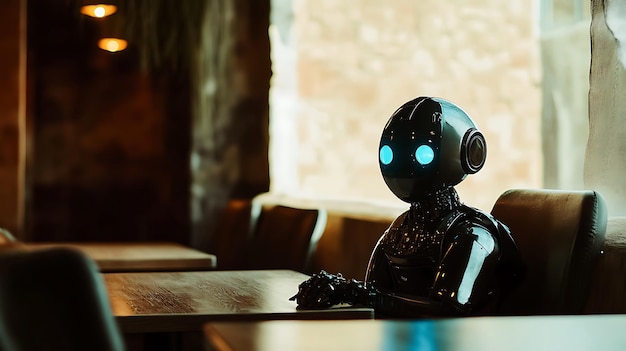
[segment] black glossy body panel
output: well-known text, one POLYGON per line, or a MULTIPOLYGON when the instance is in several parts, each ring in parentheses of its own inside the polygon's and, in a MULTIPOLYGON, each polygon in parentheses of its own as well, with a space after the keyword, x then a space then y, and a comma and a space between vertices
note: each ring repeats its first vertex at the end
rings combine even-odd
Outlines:
MULTIPOLYGON (((477 209, 457 203, 447 210, 436 210, 415 204, 395 220, 379 241, 372 254, 365 281, 365 286, 374 290, 379 297, 372 303, 378 313, 393 316, 414 316, 419 311, 419 315, 449 315, 483 314, 495 309, 500 298, 521 276, 522 270, 520 258, 508 229, 488 214, 477 209)), ((454 198, 457 193, 451 187, 446 193, 454 198)), ((438 198, 447 195, 438 193, 438 198)), ((447 202, 444 197, 438 201, 447 202)))

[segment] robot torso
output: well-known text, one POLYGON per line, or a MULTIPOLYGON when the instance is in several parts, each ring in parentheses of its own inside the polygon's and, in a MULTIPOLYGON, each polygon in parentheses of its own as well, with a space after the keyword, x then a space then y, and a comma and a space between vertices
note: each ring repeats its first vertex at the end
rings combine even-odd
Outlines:
MULTIPOLYGON (((436 309, 441 309, 464 313, 473 313, 485 307, 498 291, 502 284, 497 267, 503 254, 508 255, 516 255, 516 251, 509 253, 507 249, 512 242, 507 229, 488 214, 460 203, 454 189, 451 188, 436 195, 433 203, 412 205, 411 209, 399 216, 382 236, 372 254, 365 281, 367 285, 377 290, 377 294, 383 297, 378 301, 377 311, 391 308, 386 301, 385 296, 399 297, 409 305, 413 303, 423 306, 427 304, 436 309), (506 240, 504 254, 501 242, 506 240)), ((396 310, 388 312, 395 315, 403 314, 396 310)), ((399 308, 397 301, 394 308, 399 308)))

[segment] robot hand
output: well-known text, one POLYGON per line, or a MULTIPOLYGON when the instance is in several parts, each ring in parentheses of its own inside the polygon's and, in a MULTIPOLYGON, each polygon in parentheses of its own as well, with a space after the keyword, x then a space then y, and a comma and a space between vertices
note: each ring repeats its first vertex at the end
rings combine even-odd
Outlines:
POLYGON ((290 298, 291 301, 296 300, 299 307, 314 309, 317 308, 327 308, 342 303, 353 303, 356 301, 351 301, 353 296, 350 292, 354 287, 357 282, 353 280, 347 280, 340 274, 336 275, 330 274, 323 270, 319 273, 314 275, 310 278, 299 285, 297 294, 290 298))

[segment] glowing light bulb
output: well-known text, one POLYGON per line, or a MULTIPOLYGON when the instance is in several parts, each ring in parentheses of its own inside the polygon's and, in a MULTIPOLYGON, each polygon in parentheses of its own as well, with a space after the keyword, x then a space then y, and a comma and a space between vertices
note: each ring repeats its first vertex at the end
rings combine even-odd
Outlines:
POLYGON ((105 16, 106 12, 106 11, 102 6, 98 6, 94 9, 94 13, 95 17, 101 18, 105 16))
POLYGON ((117 7, 114 5, 100 4, 95 5, 87 5, 81 7, 81 13, 88 16, 98 18, 102 18, 111 15, 117 11, 117 7))
POLYGON ((111 52, 116 52, 124 50, 127 46, 127 41, 122 39, 112 38, 102 38, 104 39, 100 39, 98 43, 98 47, 104 50, 111 52))

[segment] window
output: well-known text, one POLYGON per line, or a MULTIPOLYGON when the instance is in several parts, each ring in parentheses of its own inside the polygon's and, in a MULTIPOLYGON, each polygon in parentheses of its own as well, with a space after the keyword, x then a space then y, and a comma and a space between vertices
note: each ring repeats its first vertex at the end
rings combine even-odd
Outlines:
MULTIPOLYGON (((468 176, 457 188, 462 200, 470 205, 489 210, 498 195, 510 187, 544 187, 544 154, 542 148, 542 60, 540 56, 540 7, 527 2, 493 1, 487 8, 482 1, 418 1, 356 2, 273 0, 271 30, 273 72, 270 102, 270 153, 272 192, 302 197, 344 198, 406 206, 387 189, 378 169, 378 144, 381 131, 392 112, 404 102, 421 95, 438 96, 455 102, 468 112, 486 137, 488 152, 486 165, 478 174, 468 176)), ((588 75, 588 63, 582 74, 588 75)))

